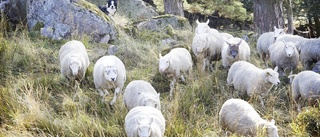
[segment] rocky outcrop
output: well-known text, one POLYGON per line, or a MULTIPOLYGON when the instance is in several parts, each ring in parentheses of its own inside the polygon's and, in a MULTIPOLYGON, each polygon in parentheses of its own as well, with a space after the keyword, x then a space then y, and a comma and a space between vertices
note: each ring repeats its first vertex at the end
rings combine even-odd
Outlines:
POLYGON ((28 13, 27 11, 28 27, 29 29, 33 29, 38 24, 42 24, 41 33, 43 36, 48 37, 59 40, 65 38, 75 38, 80 37, 85 35, 89 36, 96 42, 101 42, 106 43, 110 40, 116 40, 118 36, 118 33, 116 29, 113 25, 111 20, 101 11, 94 5, 84 0, 28 0, 28 13))
POLYGON ((121 0, 121 2, 118 6, 118 9, 130 18, 131 20, 136 21, 142 20, 145 19, 149 19, 155 16, 157 16, 159 15, 156 11, 155 7, 153 7, 141 0, 121 0))
POLYGON ((174 30, 191 30, 191 26, 186 18, 180 16, 172 15, 168 15, 170 14, 166 15, 165 15, 154 17, 151 19, 150 19, 143 21, 134 23, 136 24, 135 26, 139 29, 145 29, 153 31, 160 31, 164 30, 169 24, 174 30))
POLYGON ((26 19, 27 13, 26 6, 27 0, 4 0, 0 2, 0 6, 1 14, 7 15, 6 16, 9 22, 11 22, 13 24, 26 24, 27 20, 26 19))

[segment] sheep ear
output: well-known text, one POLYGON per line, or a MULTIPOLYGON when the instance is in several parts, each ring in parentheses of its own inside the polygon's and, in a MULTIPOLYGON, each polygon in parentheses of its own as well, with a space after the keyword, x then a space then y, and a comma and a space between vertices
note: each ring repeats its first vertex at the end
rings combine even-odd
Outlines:
POLYGON ((277 65, 274 69, 274 71, 278 72, 278 67, 277 65))
POLYGON ((137 118, 135 119, 139 126, 140 124, 141 126, 141 123, 139 119, 137 118))
POLYGON ((161 51, 159 54, 159 59, 163 57, 161 54, 161 51))
POLYGON ((210 21, 211 20, 207 19, 206 24, 208 25, 210 21))
POLYGON ((227 40, 225 42, 230 46, 232 44, 227 41, 227 40))
POLYGON ((274 30, 277 30, 277 28, 278 27, 274 26, 274 30))
POLYGON ((242 39, 241 38, 237 45, 240 45, 242 43, 242 39))
POLYGON ((270 122, 274 125, 275 125, 275 120, 273 118, 270 122))
POLYGON ((199 22, 197 18, 196 23, 197 24, 201 23, 199 22))

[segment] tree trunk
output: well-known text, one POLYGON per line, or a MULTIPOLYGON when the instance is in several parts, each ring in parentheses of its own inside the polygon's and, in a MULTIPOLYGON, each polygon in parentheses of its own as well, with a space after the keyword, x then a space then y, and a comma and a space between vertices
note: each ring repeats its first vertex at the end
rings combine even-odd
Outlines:
POLYGON ((319 16, 315 15, 314 18, 315 26, 316 30, 315 30, 317 35, 316 36, 318 39, 320 32, 320 23, 319 16))
POLYGON ((285 5, 287 12, 287 18, 288 22, 287 27, 287 33, 289 34, 293 34, 294 29, 293 22, 293 17, 292 4, 291 0, 286 0, 286 4, 285 5))
POLYGON ((273 31, 274 26, 278 28, 284 28, 284 21, 283 17, 282 0, 255 0, 253 1, 254 15, 254 22, 255 32, 259 34, 261 34, 265 32, 273 31))
POLYGON ((170 14, 184 16, 183 9, 183 5, 182 0, 164 0, 164 9, 165 14, 170 14))

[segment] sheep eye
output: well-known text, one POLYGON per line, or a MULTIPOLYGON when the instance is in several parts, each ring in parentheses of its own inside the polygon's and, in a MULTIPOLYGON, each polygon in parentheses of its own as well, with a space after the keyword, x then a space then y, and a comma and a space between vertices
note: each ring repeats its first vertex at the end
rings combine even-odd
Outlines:
POLYGON ((157 108, 157 104, 155 104, 155 108, 157 108))
POLYGON ((109 75, 110 73, 109 69, 108 71, 105 72, 109 75))

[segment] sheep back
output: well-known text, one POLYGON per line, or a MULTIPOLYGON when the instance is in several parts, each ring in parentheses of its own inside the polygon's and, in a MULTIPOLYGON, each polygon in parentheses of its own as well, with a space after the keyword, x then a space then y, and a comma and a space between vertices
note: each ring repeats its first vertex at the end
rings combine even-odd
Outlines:
POLYGON ((164 136, 165 128, 165 120, 161 112, 157 109, 153 107, 145 106, 138 106, 133 108, 127 113, 127 114, 125 118, 125 131, 127 136, 130 137, 135 137, 139 136, 138 133, 139 127, 143 126, 141 125, 147 126, 149 125, 151 130, 151 134, 148 136, 157 137, 162 137, 164 136))
POLYGON ((222 58, 222 63, 225 68, 229 68, 232 64, 233 63, 240 60, 249 61, 250 59, 250 48, 246 41, 240 38, 232 38, 224 42, 221 54, 222 58))
POLYGON ((135 81, 131 81, 127 86, 124 92, 124 102, 127 109, 127 110, 131 110, 133 108, 137 106, 151 106, 156 108, 159 110, 161 110, 160 101, 160 93, 158 94, 154 88, 149 82, 142 80, 133 80, 135 81))
POLYGON ((63 76, 69 79, 70 80, 76 79, 77 80, 82 80, 85 75, 86 70, 88 67, 90 63, 86 48, 85 47, 80 41, 73 40, 64 44, 59 50, 60 69, 63 76))
POLYGON ((305 70, 310 69, 312 64, 317 62, 319 60, 320 56, 320 39, 307 39, 300 43, 298 44, 302 44, 300 46, 300 58, 301 62, 304 67, 305 70))
POLYGON ((222 128, 222 129, 230 131, 237 134, 237 135, 248 136, 256 136, 257 134, 257 129, 264 127, 268 128, 267 129, 267 133, 274 137, 278 136, 277 129, 277 128, 274 124, 274 122, 269 122, 261 118, 260 116, 251 105, 247 102, 243 100, 239 99, 228 99, 222 106, 219 113, 219 124, 222 128))
POLYGON ((233 86, 236 91, 238 91, 242 94, 246 93, 250 96, 254 93, 259 94, 257 95, 263 96, 269 92, 273 85, 276 85, 280 83, 279 76, 279 75, 276 70, 273 70, 269 68, 265 69, 261 69, 248 62, 244 61, 238 61, 234 63, 230 67, 227 78, 227 83, 229 86, 233 86))
POLYGON ((160 57, 159 64, 159 72, 161 73, 168 74, 172 74, 176 77, 179 77, 181 74, 181 72, 185 72, 190 70, 191 68, 192 70, 192 60, 191 55, 187 49, 183 48, 173 48, 169 53, 162 57, 160 57))
MULTIPOLYGON (((310 99, 315 100, 313 99, 318 99, 320 94, 320 76, 319 74, 312 71, 302 71, 295 76, 291 84, 292 92, 292 98, 295 102, 295 103, 299 104, 299 102, 300 98, 305 99, 310 99)), ((298 109, 300 109, 299 107, 298 109)))
POLYGON ((123 86, 126 80, 126 72, 125 67, 122 61, 117 57, 113 55, 106 55, 108 56, 104 56, 98 59, 94 66, 93 75, 94 83, 96 88, 99 89, 109 89, 119 87, 122 89, 123 86), (107 80, 106 77, 108 77, 107 71, 111 72, 110 73, 109 75, 114 74, 115 71, 116 73, 116 77, 115 75, 116 80, 114 81, 113 81, 108 78, 107 80))
POLYGON ((286 35, 279 36, 276 41, 283 41, 295 43, 295 45, 298 51, 300 52, 300 48, 301 44, 298 44, 301 42, 307 39, 302 37, 301 36, 288 34, 284 34, 286 35))

